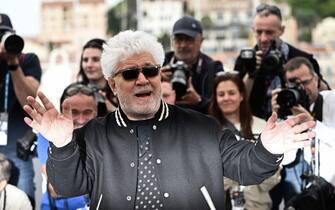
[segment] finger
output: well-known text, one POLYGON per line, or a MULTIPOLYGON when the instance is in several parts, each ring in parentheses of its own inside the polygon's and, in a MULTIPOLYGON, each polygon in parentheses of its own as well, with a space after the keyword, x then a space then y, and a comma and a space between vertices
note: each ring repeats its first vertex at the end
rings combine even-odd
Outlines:
POLYGON ((32 120, 28 117, 24 117, 24 122, 31 127, 31 128, 37 132, 40 132, 40 126, 37 122, 32 120))
POLYGON ((28 104, 36 110, 36 112, 43 115, 46 111, 44 107, 33 97, 32 96, 28 96, 27 99, 28 104))
POLYGON ((188 84, 189 88, 195 89, 194 88, 192 82, 192 77, 190 76, 188 80, 188 84))
POLYGON ((307 131, 307 132, 295 134, 293 136, 293 142, 306 141, 311 139, 315 137, 315 132, 313 131, 307 131))
POLYGON ((310 121, 300 124, 294 126, 293 128, 293 132, 296 134, 306 131, 306 130, 314 128, 316 124, 314 121, 310 121))
POLYGON ((310 118, 308 114, 304 113, 301 113, 297 115, 290 118, 284 121, 289 125, 292 126, 305 122, 310 120, 310 118))
POLYGON ((71 104, 68 99, 65 99, 62 105, 63 113, 64 117, 69 118, 67 119, 72 119, 72 109, 71 104))
POLYGON ((31 118, 33 120, 39 123, 40 123, 42 118, 40 114, 39 114, 28 105, 24 105, 23 110, 24 108, 24 110, 31 118))
POLYGON ((104 91, 100 90, 99 89, 99 93, 105 100, 106 98, 106 93, 104 91))
POLYGON ((278 95, 278 94, 281 90, 281 88, 276 88, 278 89, 275 89, 271 92, 272 96, 278 95))
POLYGON ((51 101, 47 98, 43 92, 39 91, 38 92, 37 94, 44 106, 46 110, 55 109, 55 108, 51 101))
POLYGON ((266 130, 270 130, 274 128, 276 124, 277 117, 277 113, 276 112, 272 112, 272 114, 267 121, 265 128, 266 130))

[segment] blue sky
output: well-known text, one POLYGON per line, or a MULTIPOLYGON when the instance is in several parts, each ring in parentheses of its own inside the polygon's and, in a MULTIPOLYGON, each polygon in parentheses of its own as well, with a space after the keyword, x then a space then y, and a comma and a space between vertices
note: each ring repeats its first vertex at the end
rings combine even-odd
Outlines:
MULTIPOLYGON (((43 0, 1 0, 0 13, 5 13, 10 16, 13 26, 17 34, 24 36, 32 36, 36 35, 39 31, 40 17, 40 5, 43 0)), ((106 0, 111 6, 120 0, 106 0)))

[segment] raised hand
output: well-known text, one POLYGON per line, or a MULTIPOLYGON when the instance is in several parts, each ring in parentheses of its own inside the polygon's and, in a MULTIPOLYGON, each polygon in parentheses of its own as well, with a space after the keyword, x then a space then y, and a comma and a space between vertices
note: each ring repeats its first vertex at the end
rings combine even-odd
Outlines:
POLYGON ((28 96, 27 99, 28 105, 24 105, 23 108, 30 117, 25 117, 24 121, 32 128, 43 135, 46 139, 52 142, 56 147, 60 147, 64 146, 70 142, 72 138, 72 133, 74 129, 73 121, 71 115, 71 109, 68 104, 66 99, 63 103, 63 107, 65 107, 63 110, 64 114, 59 113, 54 106, 50 101, 42 92, 38 92, 37 94, 40 99, 42 103, 41 105, 34 97, 28 96))
POLYGON ((315 126, 315 122, 310 120, 309 116, 304 113, 300 114, 281 122, 276 123, 277 118, 277 114, 274 112, 268 120, 266 125, 261 135, 261 139, 262 143, 266 149, 270 152, 274 154, 282 154, 288 151, 299 148, 309 146, 310 144, 310 139, 315 138, 315 132, 309 130, 315 126))
POLYGON ((197 92, 194 87, 192 83, 192 77, 189 77, 188 82, 188 87, 186 91, 186 93, 181 99, 181 100, 176 101, 177 104, 194 105, 199 104, 197 103, 201 102, 201 97, 197 92))

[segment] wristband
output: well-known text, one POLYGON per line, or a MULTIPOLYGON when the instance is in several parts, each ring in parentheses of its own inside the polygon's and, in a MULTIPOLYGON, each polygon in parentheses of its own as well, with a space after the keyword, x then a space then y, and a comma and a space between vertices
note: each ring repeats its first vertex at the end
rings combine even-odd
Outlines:
POLYGON ((18 69, 19 65, 17 64, 10 64, 12 65, 8 65, 9 72, 10 71, 16 71, 18 69))

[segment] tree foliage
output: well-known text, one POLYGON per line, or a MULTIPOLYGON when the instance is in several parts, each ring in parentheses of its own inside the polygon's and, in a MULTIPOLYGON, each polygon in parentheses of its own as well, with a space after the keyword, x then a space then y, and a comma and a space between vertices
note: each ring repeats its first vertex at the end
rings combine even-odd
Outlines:
MULTIPOLYGON (((322 19, 329 16, 335 16, 335 0, 286 0, 289 4, 291 6, 293 15, 297 20, 299 28, 299 39, 305 41, 310 41, 311 37, 311 29, 315 27, 318 22, 322 19)), ((277 0, 277 2, 281 2, 284 0, 277 0)))

